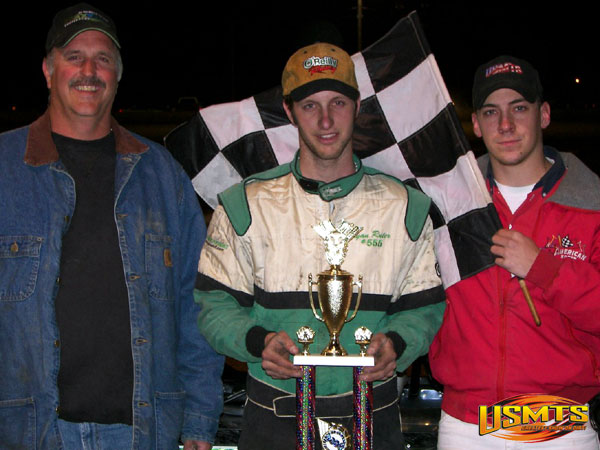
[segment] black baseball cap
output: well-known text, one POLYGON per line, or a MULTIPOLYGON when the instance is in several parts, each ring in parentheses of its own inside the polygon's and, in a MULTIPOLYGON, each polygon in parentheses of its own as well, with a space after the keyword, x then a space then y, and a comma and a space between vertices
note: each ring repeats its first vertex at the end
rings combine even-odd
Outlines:
POLYGON ((55 16, 47 37, 45 49, 47 54, 55 47, 64 47, 75 37, 82 32, 90 30, 94 30, 102 32, 112 39, 112 40, 119 49, 121 48, 117 35, 115 23, 110 17, 98 9, 86 3, 79 3, 79 4, 66 8, 58 12, 55 16))
POLYGON ((507 88, 512 89, 520 93, 528 102, 533 103, 537 100, 541 100, 543 91, 538 73, 532 65, 526 61, 510 56, 504 55, 495 58, 488 62, 479 66, 475 73, 472 94, 473 107, 475 111, 480 109, 489 95, 496 90, 503 88, 507 88))

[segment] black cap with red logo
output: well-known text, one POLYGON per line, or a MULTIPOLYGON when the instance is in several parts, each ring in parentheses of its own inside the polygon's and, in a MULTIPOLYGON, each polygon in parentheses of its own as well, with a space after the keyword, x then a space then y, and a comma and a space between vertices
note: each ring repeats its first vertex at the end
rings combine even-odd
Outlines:
POLYGON ((504 88, 512 89, 520 93, 529 102, 533 103, 538 100, 542 100, 542 94, 543 90, 538 73, 532 65, 526 61, 510 56, 500 56, 478 67, 475 73, 472 94, 473 106, 474 110, 480 109, 489 95, 496 90, 504 88))

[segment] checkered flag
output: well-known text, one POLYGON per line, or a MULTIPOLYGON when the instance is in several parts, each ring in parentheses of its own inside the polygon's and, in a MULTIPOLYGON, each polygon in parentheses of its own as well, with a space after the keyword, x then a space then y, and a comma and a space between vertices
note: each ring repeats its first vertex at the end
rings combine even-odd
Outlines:
POLYGON ((568 236, 566 236, 562 239, 561 244, 563 248, 566 248, 573 247, 574 245, 568 236))
MULTIPOLYGON (((381 40, 353 56, 361 98, 360 112, 356 122, 353 138, 353 149, 365 164, 394 176, 421 190, 431 197, 438 209, 434 217, 437 255, 445 288, 493 264, 493 258, 489 250, 493 233, 501 226, 467 140, 465 136, 438 68, 421 28, 418 15, 414 12, 398 22, 381 40)), ((217 194, 248 176, 292 160, 298 146, 297 130, 289 122, 283 110, 281 88, 278 87, 238 102, 216 105, 201 109, 193 119, 179 126, 165 138, 165 144, 187 171, 199 196, 214 208, 217 204, 217 194)))

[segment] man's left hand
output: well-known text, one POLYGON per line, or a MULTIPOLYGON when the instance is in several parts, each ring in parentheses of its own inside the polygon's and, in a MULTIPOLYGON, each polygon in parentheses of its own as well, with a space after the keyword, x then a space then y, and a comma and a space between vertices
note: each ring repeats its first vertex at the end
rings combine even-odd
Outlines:
POLYGON ((396 371, 396 360, 397 356, 393 346, 392 340, 382 333, 375 333, 367 350, 367 355, 375 357, 375 365, 372 367, 365 367, 362 375, 361 376, 361 380, 369 382, 388 379, 394 375, 396 371))
POLYGON ((540 250, 532 239, 517 231, 501 229, 492 237, 493 244, 490 251, 496 256, 495 263, 520 278, 525 278, 538 255, 540 250))
POLYGON ((184 450, 211 450, 212 446, 212 444, 208 442, 202 441, 192 440, 188 440, 184 442, 184 450))

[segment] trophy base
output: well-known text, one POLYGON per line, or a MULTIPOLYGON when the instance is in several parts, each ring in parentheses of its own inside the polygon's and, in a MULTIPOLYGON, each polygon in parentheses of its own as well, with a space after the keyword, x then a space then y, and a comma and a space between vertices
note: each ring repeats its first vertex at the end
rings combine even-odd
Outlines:
POLYGON ((373 356, 362 356, 358 355, 336 356, 310 355, 294 355, 293 360, 293 365, 324 366, 355 367, 371 367, 375 365, 373 356))

